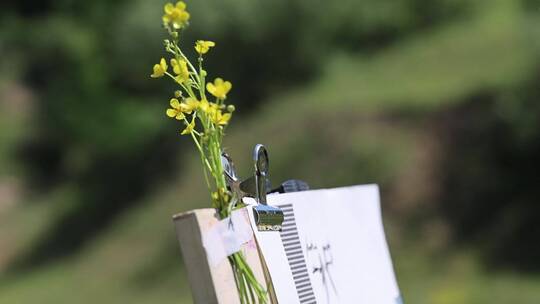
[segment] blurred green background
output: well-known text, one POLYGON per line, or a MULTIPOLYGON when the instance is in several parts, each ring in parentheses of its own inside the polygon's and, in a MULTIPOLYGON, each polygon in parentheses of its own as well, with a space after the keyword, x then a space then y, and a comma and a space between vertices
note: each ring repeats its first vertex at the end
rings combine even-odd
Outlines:
MULTIPOLYGON (((234 84, 228 99, 238 107, 224 143, 243 177, 248 174, 251 148, 257 143, 267 144, 271 160, 271 177, 275 183, 292 177, 306 180, 315 189, 367 183, 380 183, 385 226, 398 281, 406 303, 537 303, 540 296, 540 228, 538 224, 540 187, 540 1, 488 0, 284 0, 262 1, 232 0, 187 1, 192 22, 183 39, 185 48, 191 52, 194 39, 205 39, 217 42, 205 62, 211 78, 221 76, 234 84)), ((191 303, 191 297, 183 261, 176 241, 171 218, 174 213, 210 205, 192 142, 178 135, 179 125, 163 114, 175 87, 168 81, 150 79, 151 67, 163 56, 162 1, 125 1, 21 0, 0 3, 0 303, 191 303)))

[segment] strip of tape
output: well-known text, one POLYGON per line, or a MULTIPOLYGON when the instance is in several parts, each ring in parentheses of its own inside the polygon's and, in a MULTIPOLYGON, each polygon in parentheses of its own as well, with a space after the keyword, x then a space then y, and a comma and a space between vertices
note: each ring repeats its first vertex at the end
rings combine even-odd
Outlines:
POLYGON ((203 243, 207 256, 209 262, 211 266, 216 266, 219 264, 230 255, 237 252, 241 249, 242 245, 250 241, 253 237, 253 232, 248 219, 245 209, 239 209, 232 212, 231 216, 221 220, 217 223, 208 231, 203 235, 203 243))

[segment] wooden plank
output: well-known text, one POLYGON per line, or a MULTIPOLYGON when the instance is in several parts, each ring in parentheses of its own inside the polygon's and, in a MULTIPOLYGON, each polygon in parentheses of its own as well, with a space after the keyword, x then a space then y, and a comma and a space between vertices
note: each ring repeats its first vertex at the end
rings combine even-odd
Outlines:
MULTIPOLYGON (((203 235, 213 227, 219 220, 215 209, 208 208, 206 209, 199 209, 190 211, 173 216, 177 237, 180 244, 181 250, 187 270, 191 289, 195 303, 208 304, 239 304, 240 302, 234 277, 233 270, 227 258, 216 266, 210 266, 202 240, 203 235)), ((271 303, 276 303, 271 284, 267 284, 267 280, 268 272, 264 272, 261 258, 255 240, 254 239, 242 247, 242 251, 248 263, 251 267, 257 280, 264 286, 270 285, 271 303)))

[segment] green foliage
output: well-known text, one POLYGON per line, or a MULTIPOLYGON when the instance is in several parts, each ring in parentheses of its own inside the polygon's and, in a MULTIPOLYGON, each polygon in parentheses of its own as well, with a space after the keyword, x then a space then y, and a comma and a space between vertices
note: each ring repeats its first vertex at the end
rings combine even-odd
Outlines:
MULTIPOLYGON (((201 38, 216 41, 219 52, 211 53, 205 60, 209 70, 224 71, 235 85, 229 97, 239 110, 224 143, 245 176, 249 169, 249 150, 260 141, 269 147, 273 182, 289 178, 306 179, 314 188, 373 182, 380 183, 392 254, 406 303, 529 303, 538 297, 538 277, 500 271, 496 266, 532 270, 535 264, 533 247, 536 192, 534 169, 538 163, 538 75, 540 42, 538 16, 530 9, 536 2, 436 0, 362 1, 271 1, 207 0, 187 2, 197 23, 185 39, 201 38), (433 260, 428 240, 435 239, 446 255, 433 260), (433 220, 445 223, 448 234, 432 229, 433 220), (464 259, 457 244, 475 248, 464 259), (522 252, 530 252, 532 259, 522 259, 522 252)), ((150 68, 159 58, 163 30, 158 25, 162 4, 149 1, 60 1, 7 3, 0 13, 0 187, 8 176, 20 180, 24 189, 13 207, 0 207, 0 270, 11 269, 0 274, 0 303, 29 302, 189 302, 189 292, 169 219, 176 212, 207 205, 196 156, 180 143, 175 126, 164 118, 172 88, 163 82, 149 81, 150 68), (177 161, 187 156, 192 161, 177 161)))

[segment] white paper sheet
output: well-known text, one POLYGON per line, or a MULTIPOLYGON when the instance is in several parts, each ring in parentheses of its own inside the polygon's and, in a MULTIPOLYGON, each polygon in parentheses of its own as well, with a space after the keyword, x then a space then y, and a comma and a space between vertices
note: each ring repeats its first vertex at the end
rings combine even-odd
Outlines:
POLYGON ((280 207, 285 211, 285 224, 282 232, 258 232, 254 226, 256 237, 269 270, 279 303, 356 303, 379 304, 398 304, 402 303, 384 233, 381 216, 378 187, 374 185, 367 185, 332 189, 315 190, 283 194, 268 195, 268 204, 280 207))
POLYGON ((250 221, 258 244, 264 257, 265 262, 268 269, 271 269, 270 274, 278 279, 272 279, 275 292, 279 303, 288 303, 293 304, 300 303, 296 291, 292 273, 288 263, 284 248, 280 237, 280 233, 276 231, 266 231, 263 233, 259 233, 255 224, 252 211, 250 208, 250 221))

